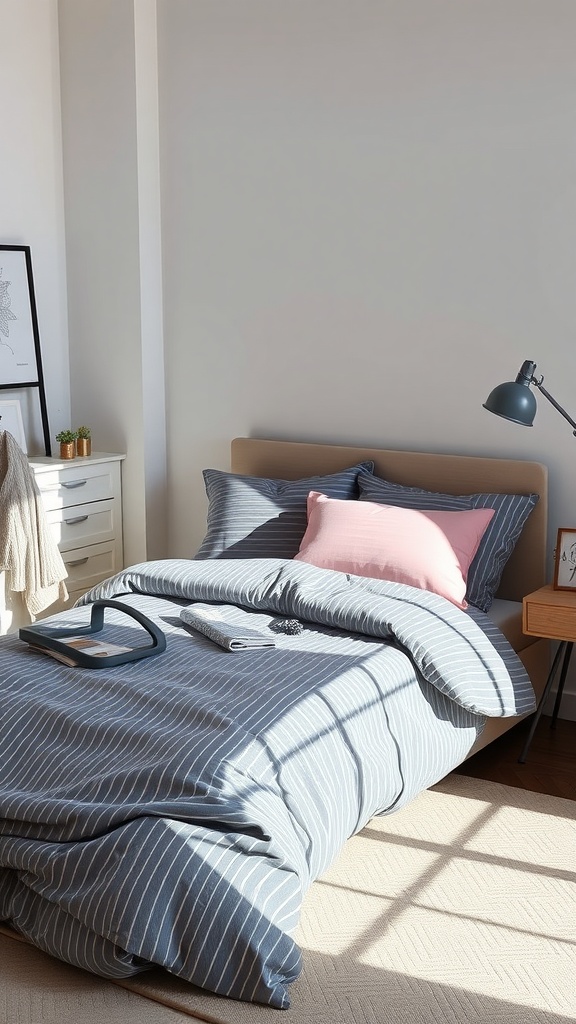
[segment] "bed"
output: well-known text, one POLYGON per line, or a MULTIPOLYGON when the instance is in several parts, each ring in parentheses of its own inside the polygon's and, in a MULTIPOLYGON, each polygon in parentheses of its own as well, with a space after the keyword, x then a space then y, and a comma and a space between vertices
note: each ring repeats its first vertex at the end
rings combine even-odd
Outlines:
MULTIPOLYGON (((380 449, 365 447, 307 443, 242 437, 231 442, 231 468, 233 472, 260 477, 278 477, 291 480, 316 474, 335 472, 364 459, 373 460, 376 475, 406 486, 455 495, 481 492, 511 494, 539 494, 539 499, 526 521, 504 569, 490 614, 518 654, 530 677, 537 697, 541 695, 548 674, 550 654, 548 641, 522 634, 522 597, 545 585, 549 578, 547 560, 548 502, 548 474, 546 465, 534 461, 464 455, 380 449)), ((519 719, 489 719, 468 756, 472 755, 517 724, 519 719)))
MULTIPOLYGON (((302 963, 294 934, 304 893, 334 859, 345 841, 375 815, 392 813, 534 709, 548 670, 547 644, 520 634, 521 597, 545 582, 547 470, 530 462, 240 438, 232 442, 230 472, 211 470, 204 474, 209 501, 206 537, 195 557, 140 563, 99 584, 73 609, 46 621, 70 631, 84 624, 95 601, 122 601, 154 621, 167 637, 166 651, 157 657, 97 670, 62 665, 11 636, 1 639, 0 921, 54 956, 105 977, 121 978, 158 965, 196 985, 233 998, 286 1008, 302 963), (312 494, 320 513, 346 514, 346 541, 355 516, 388 514, 401 531, 408 525, 411 558, 417 522, 428 561, 442 523, 456 524, 469 547, 465 591, 486 585, 485 557, 500 580, 488 610, 421 585, 318 565, 307 556, 312 494), (240 653, 214 642, 213 630, 248 643, 240 653), (496 573, 493 555, 505 533, 508 548, 496 573), (479 536, 471 547, 468 534, 473 526, 479 536)), ((139 643, 132 620, 113 607, 107 609, 107 638, 127 647, 139 643)))

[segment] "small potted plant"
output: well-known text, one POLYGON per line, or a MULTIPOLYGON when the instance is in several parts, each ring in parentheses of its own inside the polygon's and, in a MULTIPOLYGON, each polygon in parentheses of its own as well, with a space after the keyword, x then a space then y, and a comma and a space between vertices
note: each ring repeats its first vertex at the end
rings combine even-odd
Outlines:
POLYGON ((56 441, 58 441, 60 445, 60 455, 61 459, 71 459, 75 457, 75 444, 77 435, 75 431, 69 430, 61 430, 56 436, 56 441))
POLYGON ((83 425, 77 428, 76 435, 77 440, 76 443, 77 455, 81 457, 91 456, 91 429, 87 426, 83 425))

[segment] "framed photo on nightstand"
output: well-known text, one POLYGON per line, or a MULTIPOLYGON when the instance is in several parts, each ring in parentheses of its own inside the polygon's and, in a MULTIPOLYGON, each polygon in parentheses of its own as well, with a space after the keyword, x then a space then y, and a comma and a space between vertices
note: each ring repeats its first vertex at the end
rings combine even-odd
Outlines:
POLYGON ((555 557, 553 589, 560 590, 572 590, 576 592, 576 528, 558 528, 555 557))

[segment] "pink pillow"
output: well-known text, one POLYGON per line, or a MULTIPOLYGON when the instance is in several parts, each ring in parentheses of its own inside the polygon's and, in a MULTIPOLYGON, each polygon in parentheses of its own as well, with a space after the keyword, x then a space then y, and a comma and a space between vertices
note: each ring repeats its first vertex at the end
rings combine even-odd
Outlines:
POLYGON ((493 509, 480 509, 457 511, 422 511, 370 502, 358 502, 331 498, 312 490, 307 500, 308 526, 295 559, 318 566, 358 575, 402 583, 439 594, 461 608, 467 608, 465 597, 467 573, 487 526, 495 513, 493 509))

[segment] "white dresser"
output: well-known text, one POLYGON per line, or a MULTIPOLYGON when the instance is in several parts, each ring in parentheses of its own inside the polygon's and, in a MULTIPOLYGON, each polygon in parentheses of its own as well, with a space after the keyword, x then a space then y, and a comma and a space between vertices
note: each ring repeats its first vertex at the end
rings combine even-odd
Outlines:
MULTIPOLYGON (((65 581, 69 594, 68 602, 51 605, 44 614, 50 615, 72 605, 79 597, 97 583, 120 570, 123 566, 121 465, 125 455, 97 452, 88 457, 66 460, 44 457, 30 457, 29 461, 41 494, 48 521, 63 557, 69 575, 65 581)), ((5 573, 0 573, 0 634, 12 632, 29 621, 21 596, 7 591, 5 573)))

